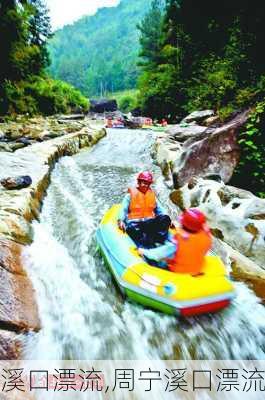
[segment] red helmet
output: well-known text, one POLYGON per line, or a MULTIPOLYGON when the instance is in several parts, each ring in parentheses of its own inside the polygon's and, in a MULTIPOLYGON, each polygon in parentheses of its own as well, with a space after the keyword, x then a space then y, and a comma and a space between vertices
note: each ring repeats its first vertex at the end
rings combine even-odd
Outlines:
POLYGON ((180 215, 179 220, 183 227, 193 232, 197 232, 202 229, 205 222, 206 222, 206 218, 204 214, 199 210, 195 208, 190 208, 185 211, 180 215))
POLYGON ((153 183, 153 177, 152 173, 148 171, 146 171, 139 173, 139 174, 137 178, 138 182, 140 180, 150 183, 150 184, 153 183))

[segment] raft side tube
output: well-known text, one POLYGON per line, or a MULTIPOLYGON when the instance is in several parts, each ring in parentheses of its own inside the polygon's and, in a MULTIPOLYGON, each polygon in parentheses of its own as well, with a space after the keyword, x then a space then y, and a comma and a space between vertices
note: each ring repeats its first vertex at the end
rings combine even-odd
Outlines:
MULTIPOLYGON (((120 262, 109 247, 104 240, 101 229, 99 228, 96 234, 98 243, 118 286, 122 293, 126 293, 131 299, 151 308, 154 308, 168 314, 173 314, 192 315, 207 312, 211 312, 223 308, 228 305, 235 295, 233 291, 228 292, 218 295, 201 297, 201 298, 188 301, 177 301, 164 296, 162 296, 154 292, 132 284, 124 280, 122 276, 122 271, 126 270, 133 269, 133 265, 128 267, 120 262)), ((154 273, 157 268, 152 267, 150 268, 154 268, 154 273)))

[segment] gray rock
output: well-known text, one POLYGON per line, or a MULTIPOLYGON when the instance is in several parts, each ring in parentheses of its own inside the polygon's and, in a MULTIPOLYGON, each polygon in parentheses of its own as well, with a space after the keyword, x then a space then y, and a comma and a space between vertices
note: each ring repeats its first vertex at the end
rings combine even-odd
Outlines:
POLYGON ((0 141, 0 152, 13 152, 12 148, 10 147, 8 143, 1 143, 0 141))
POLYGON ((203 123, 204 125, 209 127, 210 126, 219 126, 221 123, 219 116, 214 116, 210 117, 203 121, 203 123))
POLYGON ((10 148, 13 152, 19 149, 23 148, 27 146, 26 144, 22 142, 16 142, 18 141, 9 143, 9 146, 10 148))
POLYGON ((177 124, 177 125, 170 126, 166 131, 167 134, 174 139, 180 142, 183 142, 190 138, 196 137, 196 136, 206 132, 207 128, 207 127, 196 125, 181 126, 181 124, 177 124))
POLYGON ((193 112, 183 119, 181 123, 190 123, 194 121, 198 122, 210 117, 214 116, 214 111, 212 110, 204 110, 200 111, 195 111, 193 112))
POLYGON ((207 215, 207 219, 213 233, 235 249, 251 259, 258 264, 261 268, 265 269, 265 247, 264 243, 265 233, 265 199, 261 199, 255 196, 250 192, 230 186, 211 180, 206 180, 201 178, 193 179, 193 180, 172 193, 171 198, 174 203, 183 208, 198 207, 207 215))
POLYGON ((26 176, 10 177, 6 178, 1 180, 0 182, 2 186, 9 190, 26 188, 32 184, 32 180, 30 176, 28 175, 24 175, 26 176))
POLYGON ((97 100, 91 99, 90 102, 90 111, 93 112, 97 113, 112 112, 117 111, 118 109, 117 101, 114 99, 105 99, 97 100))
POLYGON ((234 170, 238 163, 240 155, 240 149, 237 140, 237 135, 240 128, 246 123, 248 115, 248 110, 235 118, 230 122, 217 129, 209 128, 202 133, 189 138, 183 145, 181 152, 174 163, 172 170, 176 189, 182 186, 186 183, 194 176, 198 176, 202 177, 209 174, 214 175, 218 174, 221 178, 223 182, 227 183, 231 178, 234 170))
POLYGON ((31 145, 32 141, 30 139, 23 137, 22 138, 18 138, 16 141, 16 143, 21 143, 25 145, 31 145))
POLYGON ((84 114, 74 114, 70 115, 62 115, 58 117, 57 121, 61 124, 69 122, 69 121, 84 120, 85 116, 84 114))

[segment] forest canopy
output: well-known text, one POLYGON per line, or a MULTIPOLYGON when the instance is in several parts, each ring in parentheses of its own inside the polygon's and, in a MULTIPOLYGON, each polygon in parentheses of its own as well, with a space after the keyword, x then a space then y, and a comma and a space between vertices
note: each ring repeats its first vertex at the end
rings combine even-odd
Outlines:
POLYGON ((56 79, 61 79, 73 85, 82 91, 82 93, 89 97, 106 95, 106 93, 120 91, 126 89, 135 88, 139 73, 139 69, 137 65, 137 61, 139 50, 139 32, 136 26, 141 20, 151 4, 151 0, 121 0, 120 4, 116 7, 106 8, 99 9, 97 13, 93 16, 86 16, 71 25, 68 25, 55 32, 54 36, 49 43, 49 49, 51 57, 51 65, 49 69, 50 75, 56 79))
POLYGON ((151 8, 140 26, 140 36, 142 64, 142 71, 139 84, 141 101, 143 110, 153 116, 162 117, 169 115, 172 120, 182 116, 186 113, 199 108, 213 108, 218 111, 221 117, 225 118, 236 108, 244 107, 264 96, 265 80, 265 67, 264 46, 265 30, 264 26, 265 14, 265 8, 260 6, 259 0, 224 0, 216 6, 214 2, 207 0, 198 1, 192 0, 167 0, 165 12, 161 13, 161 0, 153 0, 151 8))
POLYGON ((2 0, 0 3, 0 31, 1 53, 0 84, 0 114, 8 114, 25 113, 32 114, 41 113, 46 114, 69 111, 73 105, 82 107, 87 109, 89 103, 82 95, 69 85, 58 81, 52 81, 47 75, 45 71, 49 64, 49 59, 47 47, 47 42, 51 35, 50 19, 48 13, 44 0, 2 0))
POLYGON ((161 0, 153 0, 151 8, 140 25, 141 63, 141 72, 139 80, 139 101, 144 114, 157 118, 165 117, 172 121, 178 121, 188 113, 200 109, 212 109, 219 114, 220 120, 224 121, 244 109, 251 109, 249 120, 244 130, 240 133, 239 142, 242 151, 239 165, 233 178, 233 183, 247 188, 260 195, 265 196, 265 181, 264 177, 265 163, 265 59, 264 54, 265 32, 265 8, 259 0, 225 0, 217 4, 209 0, 167 0, 165 10, 161 11, 161 0))

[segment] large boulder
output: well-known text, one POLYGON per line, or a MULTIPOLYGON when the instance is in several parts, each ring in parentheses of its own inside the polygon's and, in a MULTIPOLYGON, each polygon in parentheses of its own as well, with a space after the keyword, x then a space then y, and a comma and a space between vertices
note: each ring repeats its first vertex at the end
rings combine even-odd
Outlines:
POLYGON ((181 122, 182 123, 190 123, 196 121, 196 122, 200 122, 210 117, 214 116, 214 111, 212 110, 204 110, 200 111, 195 111, 190 114, 184 118, 181 122))
POLYGON ((200 178, 192 178, 187 184, 177 190, 173 191, 170 199, 182 209, 192 207, 198 207, 207 215, 208 221, 214 235, 221 239, 237 250, 241 253, 250 258, 265 270, 265 200, 257 197, 247 191, 233 187, 227 186, 222 183, 211 180, 207 180, 200 178))
POLYGON ((231 121, 218 128, 206 127, 194 124, 187 124, 187 126, 177 125, 170 126, 163 135, 158 137, 154 145, 154 157, 168 179, 171 179, 175 188, 181 187, 186 183, 194 176, 219 176, 219 179, 227 183, 230 179, 239 160, 239 155, 240 149, 237 140, 237 133, 247 120, 248 111, 240 114, 231 121))
POLYGON ((98 113, 111 112, 117 111, 118 107, 117 105, 117 101, 114 99, 102 99, 98 100, 90 100, 90 112, 98 113))
POLYGON ((173 139, 179 142, 184 142, 187 140, 191 138, 197 137, 207 131, 207 127, 196 125, 192 125, 184 126, 180 124, 176 124, 178 125, 173 125, 167 128, 166 130, 166 134, 170 136, 173 139))

